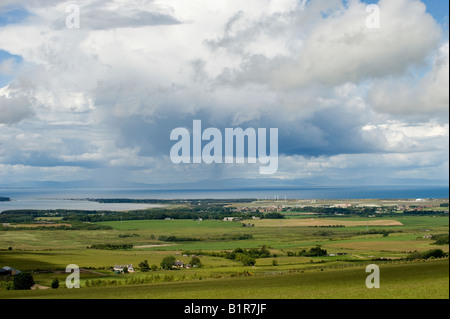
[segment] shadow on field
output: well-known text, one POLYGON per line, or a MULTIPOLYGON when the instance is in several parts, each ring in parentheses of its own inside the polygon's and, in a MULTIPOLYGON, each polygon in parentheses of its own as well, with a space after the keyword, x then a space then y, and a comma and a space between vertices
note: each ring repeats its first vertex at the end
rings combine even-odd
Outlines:
POLYGON ((21 271, 44 270, 56 269, 61 267, 60 265, 44 261, 45 257, 41 257, 46 255, 50 256, 50 253, 41 253, 43 252, 36 253, 32 252, 12 251, 0 251, 0 268, 7 266, 14 268, 21 271), (40 255, 38 259, 36 255, 40 255))

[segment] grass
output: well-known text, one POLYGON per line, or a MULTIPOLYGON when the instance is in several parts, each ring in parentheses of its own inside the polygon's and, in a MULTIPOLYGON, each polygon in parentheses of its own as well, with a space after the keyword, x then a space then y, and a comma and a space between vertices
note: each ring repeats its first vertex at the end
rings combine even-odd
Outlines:
POLYGON ((175 271, 158 271, 154 274, 173 276, 174 283, 158 282, 148 285, 93 288, 49 290, 36 292, 9 292, 0 290, 0 298, 14 297, 63 298, 165 298, 186 298, 186 290, 195 298, 330 298, 420 298, 448 296, 448 260, 445 269, 441 267, 445 262, 434 262, 400 265, 382 265, 382 289, 374 291, 361 286, 366 274, 359 268, 333 270, 329 268, 347 263, 354 265, 369 261, 372 257, 397 258, 405 257, 407 251, 440 248, 448 252, 448 245, 440 246, 432 245, 433 239, 423 239, 424 235, 448 233, 449 217, 417 216, 400 216, 396 217, 364 218, 360 217, 327 219, 347 222, 346 227, 330 228, 300 226, 299 222, 311 220, 311 216, 301 219, 282 220, 291 227, 279 227, 280 220, 251 220, 257 227, 242 227, 241 223, 210 220, 199 221, 187 220, 153 220, 104 222, 100 224, 112 226, 113 230, 13 230, 0 232, 0 267, 10 266, 23 271, 36 269, 58 271, 50 273, 35 273, 36 282, 47 287, 55 277, 64 282, 66 275, 63 271, 68 264, 76 264, 82 268, 94 270, 82 273, 82 282, 93 279, 122 281, 142 278, 150 273, 137 273, 125 275, 117 275, 107 269, 116 264, 133 264, 136 268, 142 260, 158 265, 165 256, 174 256, 186 264, 191 258, 182 256, 182 250, 218 251, 257 247, 267 245, 274 257, 256 260, 256 267, 244 267, 240 262, 217 257, 201 256, 204 268, 175 271), (288 257, 286 252, 307 249, 319 245, 330 253, 347 252, 347 256, 299 257, 288 257), (367 221, 389 220, 399 221, 402 225, 392 226, 369 226, 370 229, 398 231, 384 238, 381 234, 365 234, 367 221), (152 247, 123 250, 102 250, 86 249, 90 245, 104 243, 131 243, 135 246, 159 245, 152 247), (163 235, 197 238, 201 241, 165 242, 157 239, 163 235), (218 238, 237 234, 251 234, 253 239, 241 240, 219 240, 218 238), (229 278, 245 271, 251 271, 256 276, 243 278, 229 278), (297 271, 320 266, 324 272, 306 271, 302 274, 297 271), (262 227, 263 223, 271 223, 276 226, 262 227), (278 265, 271 265, 274 258, 278 265))
POLYGON ((93 298, 112 299, 116 298, 125 299, 129 298, 136 299, 185 299, 209 298, 218 299, 224 298, 241 299, 383 299, 409 298, 414 299, 449 299, 449 262, 443 261, 423 262, 393 265, 380 265, 380 279, 381 287, 377 289, 368 289, 365 285, 367 274, 364 267, 336 270, 310 271, 268 276, 259 276, 182 282, 160 283, 148 285, 132 286, 67 289, 31 291, 0 291, 0 298, 65 298, 88 299, 93 298))
POLYGON ((348 227, 360 226, 364 226, 368 225, 372 227, 375 226, 399 226, 403 225, 397 220, 385 219, 367 219, 367 218, 363 220, 359 219, 358 220, 347 218, 343 219, 335 218, 314 218, 308 217, 310 218, 284 219, 277 220, 273 219, 266 219, 253 221, 256 227, 299 227, 303 226, 306 227, 321 226, 338 225, 342 225, 348 227))
POLYGON ((97 224, 111 226, 115 229, 123 231, 126 230, 153 230, 159 232, 163 232, 168 230, 172 231, 177 230, 182 230, 182 232, 190 233, 201 232, 209 232, 212 230, 219 229, 228 230, 234 228, 242 228, 240 223, 230 222, 226 222, 215 220, 205 220, 201 221, 187 220, 133 220, 129 221, 122 221, 100 222, 97 224))

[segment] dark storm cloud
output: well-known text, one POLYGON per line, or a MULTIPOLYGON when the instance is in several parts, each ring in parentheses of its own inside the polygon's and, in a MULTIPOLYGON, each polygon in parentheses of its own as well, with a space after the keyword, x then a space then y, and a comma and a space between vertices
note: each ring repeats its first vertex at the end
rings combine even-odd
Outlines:
POLYGON ((20 165, 39 167, 57 167, 64 166, 88 168, 99 168, 104 164, 99 162, 93 161, 67 161, 60 158, 58 154, 52 154, 47 151, 38 151, 34 150, 32 151, 24 151, 20 153, 11 154, 7 154, 2 161, 3 164, 20 165))
MULTIPOLYGON (((312 117, 293 121, 287 121, 283 118, 277 118, 271 114, 261 116, 257 119, 248 121, 238 125, 232 123, 236 120, 232 115, 222 118, 220 122, 215 119, 213 112, 206 110, 199 111, 194 114, 159 113, 150 119, 138 116, 123 118, 116 118, 110 123, 117 128, 119 135, 116 146, 120 148, 127 148, 140 147, 139 156, 168 156, 171 148, 176 142, 169 139, 171 131, 178 127, 185 127, 192 133, 193 120, 202 120, 202 130, 211 127, 219 128, 224 139, 225 128, 233 128, 240 127, 245 130, 247 128, 275 128, 279 128, 279 155, 299 155, 307 157, 326 156, 341 154, 355 154, 377 152, 381 150, 380 145, 367 144, 360 132, 364 124, 361 114, 337 107, 333 107, 315 113, 312 117)), ((209 142, 204 141, 203 146, 209 142)))
POLYGON ((7 98, 0 95, 0 123, 7 124, 11 124, 19 122, 26 118, 31 117, 34 113, 31 107, 31 104, 27 97, 19 96, 11 98, 7 98))

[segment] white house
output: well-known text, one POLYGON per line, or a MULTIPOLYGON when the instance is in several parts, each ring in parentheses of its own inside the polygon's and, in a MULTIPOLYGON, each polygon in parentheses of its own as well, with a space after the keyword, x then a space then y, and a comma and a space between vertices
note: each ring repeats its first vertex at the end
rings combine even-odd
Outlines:
POLYGON ((113 269, 114 269, 114 271, 118 272, 123 273, 125 268, 127 269, 129 273, 134 273, 135 271, 132 264, 128 264, 130 265, 115 265, 113 269))

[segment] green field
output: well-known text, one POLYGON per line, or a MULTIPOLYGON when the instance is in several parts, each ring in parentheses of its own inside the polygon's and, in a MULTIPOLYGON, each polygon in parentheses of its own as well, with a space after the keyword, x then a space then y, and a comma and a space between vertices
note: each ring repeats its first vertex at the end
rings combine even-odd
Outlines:
POLYGON ((296 215, 283 221, 246 221, 255 227, 243 227, 242 222, 227 222, 215 220, 142 220, 102 222, 98 224, 111 226, 113 230, 68 230, 32 229, 0 231, 0 267, 10 266, 23 271, 31 271, 37 284, 47 288, 56 277, 63 283, 67 275, 64 270, 67 265, 76 263, 81 269, 81 289, 67 289, 63 287, 56 290, 10 291, 0 288, 0 298, 187 298, 185 292, 189 291, 189 298, 448 298, 448 259, 413 263, 402 260, 412 251, 423 251, 434 249, 449 251, 448 245, 435 245, 428 236, 436 234, 448 234, 449 216, 401 216, 369 218, 362 217, 328 218, 319 222, 320 227, 299 226, 295 218, 311 219, 311 215, 296 215), (203 268, 139 272, 124 274, 115 274, 111 268, 117 264, 133 264, 136 268, 140 262, 147 260, 149 264, 159 266, 164 257, 173 256, 184 263, 190 263, 191 255, 182 256, 186 250, 203 252, 201 258, 203 268), (256 258, 255 266, 245 266, 239 261, 209 255, 210 253, 262 247, 264 245, 269 249, 271 256, 267 258, 256 258), (369 263, 379 264, 382 270, 382 287, 378 289, 367 289, 363 283, 367 275, 363 268, 369 263), (318 245, 327 250, 328 255, 315 257, 296 256, 302 250, 308 250, 318 245), (123 250, 108 250, 87 248, 98 244, 132 244, 135 248, 123 250), (173 236, 195 240, 164 241, 162 236, 173 236), (345 221, 346 227, 322 227, 330 222, 335 223, 345 221), (383 220, 395 221, 395 225, 384 225, 383 220), (381 234, 382 230, 391 232, 386 237, 381 234), (372 235, 366 230, 375 230, 380 232, 372 235), (249 239, 236 239, 245 234, 249 239), (368 226, 368 220, 376 224, 368 226))
POLYGON ((275 298, 292 299, 343 299, 347 298, 388 299, 404 298, 425 299, 449 298, 449 264, 447 260, 422 263, 413 263, 397 265, 386 265, 380 267, 380 289, 368 289, 365 285, 366 273, 365 268, 361 267, 338 270, 314 271, 277 275, 219 279, 200 280, 185 282, 179 282, 161 283, 148 285, 51 290, 0 292, 0 298, 72 298, 83 299, 96 298, 107 299, 120 298, 177 299, 219 298, 236 299, 271 299, 275 298))

